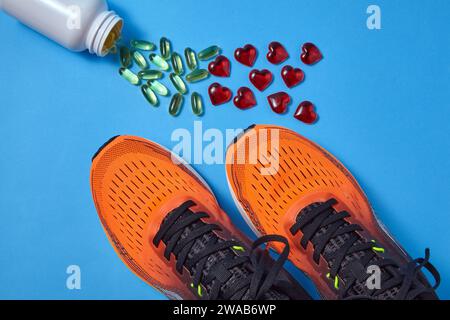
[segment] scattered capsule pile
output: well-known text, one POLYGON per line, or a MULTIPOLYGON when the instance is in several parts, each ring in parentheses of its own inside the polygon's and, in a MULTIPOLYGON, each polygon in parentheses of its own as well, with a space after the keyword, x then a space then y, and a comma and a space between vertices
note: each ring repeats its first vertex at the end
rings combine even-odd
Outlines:
MULTIPOLYGON (((184 54, 187 67, 189 71, 185 73, 183 60, 180 54, 173 52, 171 42, 166 38, 161 38, 160 45, 160 54, 150 53, 147 60, 143 52, 156 51, 156 45, 150 42, 139 40, 131 40, 131 49, 125 46, 120 47, 120 55, 121 67, 119 71, 120 75, 133 85, 140 86, 144 96, 151 105, 158 106, 159 102, 158 96, 170 96, 170 90, 158 80, 163 78, 165 72, 169 72, 169 79, 177 93, 173 95, 169 107, 169 113, 173 116, 177 116, 181 111, 184 101, 184 97, 189 91, 186 82, 190 84, 205 80, 211 75, 218 77, 231 77, 231 61, 221 54, 221 49, 217 46, 208 47, 197 54, 190 48, 185 49, 184 54), (200 69, 198 60, 203 61, 213 60, 209 63, 208 69, 200 69), (133 63, 140 69, 136 74, 132 70, 133 63), (159 70, 150 70, 149 62, 159 70)), ((251 89, 245 86, 238 89, 233 100, 233 92, 228 88, 216 82, 209 86, 208 93, 212 104, 216 106, 232 101, 236 107, 243 110, 251 108, 257 105, 255 96, 251 89)), ((260 70, 254 69, 249 72, 249 81, 259 91, 265 91, 272 84, 274 77, 272 72, 266 69, 260 70)), ((281 76, 288 89, 296 87, 305 80, 305 74, 303 70, 286 64, 281 71, 281 76)), ((257 49, 252 44, 248 44, 235 50, 234 57, 238 62, 251 68, 255 65, 258 55, 257 49)), ((278 114, 285 114, 292 101, 291 96, 285 92, 278 92, 268 96, 267 101, 274 112, 278 114)), ((309 101, 303 101, 298 106, 293 117, 307 124, 314 124, 318 118, 314 104, 309 101)), ((267 60, 274 65, 279 65, 287 61, 290 55, 280 42, 271 42, 268 47, 267 60)), ((322 60, 323 56, 319 49, 312 43, 306 43, 302 46, 301 61, 307 65, 312 65, 322 60)), ((204 112, 203 99, 199 93, 193 92, 191 96, 191 107, 194 114, 200 117, 204 112)))
MULTIPOLYGON (((184 96, 189 93, 189 89, 187 83, 195 83, 207 79, 210 75, 207 69, 199 69, 198 59, 203 60, 207 60, 217 56, 220 51, 219 47, 213 46, 201 51, 198 55, 190 48, 186 48, 184 52, 186 64, 189 71, 185 72, 185 67, 181 55, 176 52, 172 52, 172 44, 168 39, 163 37, 160 41, 160 54, 154 52, 157 48, 155 44, 144 40, 132 40, 130 43, 131 49, 127 46, 121 46, 119 51, 121 67, 118 72, 123 78, 133 85, 141 87, 142 93, 147 101, 155 107, 159 105, 159 100, 158 96, 171 96, 171 91, 160 80, 163 78, 165 73, 169 73, 169 79, 177 93, 173 94, 171 100, 169 107, 169 112, 172 116, 176 116, 180 114, 185 100, 184 96), (138 67, 137 73, 132 70, 133 65, 138 67), (151 69, 151 65, 157 69, 155 70, 151 69)), ((191 104, 192 112, 197 116, 202 116, 204 112, 204 106, 202 96, 197 92, 191 93, 191 104)))

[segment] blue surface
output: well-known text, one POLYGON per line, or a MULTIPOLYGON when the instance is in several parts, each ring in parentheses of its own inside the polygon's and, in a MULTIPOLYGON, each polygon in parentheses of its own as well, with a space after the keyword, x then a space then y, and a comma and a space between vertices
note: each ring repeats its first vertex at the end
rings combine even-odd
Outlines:
MULTIPOLYGON (((450 104, 450 46, 448 20, 450 1, 375 1, 382 9, 382 31, 369 31, 366 26, 366 8, 373 1, 276 1, 245 2, 240 0, 218 1, 121 1, 109 2, 127 21, 126 37, 146 38, 158 42, 161 36, 170 37, 177 52, 188 46, 198 49, 218 43, 230 59, 235 48, 251 41, 260 51, 257 68, 267 67, 277 75, 275 82, 265 94, 257 93, 259 105, 252 110, 240 111, 231 104, 218 107, 209 106, 203 119, 203 128, 244 128, 253 123, 271 123, 289 127, 319 143, 340 158, 356 176, 365 190, 380 218, 413 257, 423 256, 425 246, 432 248, 432 261, 442 273, 443 282, 438 292, 442 298, 450 298, 450 257, 448 253, 450 218, 450 104), (266 94, 285 89, 279 75, 280 67, 269 66, 264 57, 268 43, 274 40, 283 42, 291 54, 290 64, 303 67, 307 75, 305 83, 290 92, 295 100, 289 115, 278 116, 269 109, 265 101, 266 94), (295 107, 303 99, 314 101, 322 118, 315 126, 307 126, 292 118, 295 107), (314 67, 303 66, 299 61, 300 45, 308 40, 318 44, 326 58, 314 67)), ((167 113, 168 98, 158 110, 147 105, 138 89, 127 84, 118 76, 116 62, 83 54, 71 53, 0 13, 0 28, 2 32, 0 86, 0 171, 0 211, 2 222, 0 226, 0 298, 67 299, 160 299, 164 298, 130 272, 115 254, 102 231, 91 197, 89 185, 90 158, 102 143, 115 134, 132 134, 150 139, 170 148, 176 144, 169 138, 175 128, 193 129, 194 118, 187 104, 180 117, 173 119, 167 113), (82 289, 71 291, 66 288, 66 267, 72 264, 80 265, 82 272, 82 289)), ((227 187, 223 165, 194 165, 213 188, 221 204, 239 226, 249 232, 234 205, 227 187)), ((249 69, 233 62, 232 78, 221 81, 235 91, 242 85, 249 85, 247 78, 249 69)), ((207 87, 215 78, 192 87, 207 97, 207 87)))

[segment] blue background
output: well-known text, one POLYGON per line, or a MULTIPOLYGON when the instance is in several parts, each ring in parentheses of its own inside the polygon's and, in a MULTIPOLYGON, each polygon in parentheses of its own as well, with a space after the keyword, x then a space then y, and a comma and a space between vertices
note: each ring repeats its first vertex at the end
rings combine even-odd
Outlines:
MULTIPOLYGON (((234 49, 250 41, 259 49, 260 55, 255 68, 267 67, 276 74, 276 80, 266 93, 257 93, 259 106, 243 112, 230 104, 214 108, 208 102, 206 113, 202 119, 204 128, 244 128, 253 123, 277 124, 291 128, 319 143, 340 158, 355 175, 365 190, 380 218, 413 257, 423 256, 425 246, 432 249, 432 261, 442 273, 443 282, 438 292, 442 298, 450 298, 450 257, 448 253, 450 218, 450 134, 450 81, 449 1, 375 1, 382 9, 382 31, 369 31, 366 26, 366 9, 373 1, 244 1, 240 0, 216 1, 183 0, 179 1, 111 0, 110 4, 126 21, 126 38, 145 38, 158 43, 161 35, 170 38, 176 51, 181 52, 188 45, 198 50, 212 44, 220 44, 226 56, 232 58, 234 49), (281 66, 270 66, 265 59, 267 44, 274 40, 282 42, 292 54, 288 64, 302 67, 308 75, 305 83, 290 92, 294 100, 289 115, 279 116, 271 111, 265 100, 266 94, 286 89, 279 76, 281 66), (307 98, 317 105, 321 120, 314 126, 304 125, 292 117, 296 105, 307 98), (317 43, 326 58, 314 67, 305 66, 299 61, 300 45, 308 40, 317 43)), ((195 119, 187 103, 181 116, 174 119, 167 114, 168 97, 158 109, 148 106, 138 89, 127 84, 117 74, 117 61, 69 52, 6 16, 0 12, 0 29, 2 34, 0 84, 0 196, 0 298, 67 299, 160 299, 164 298, 131 273, 114 253, 100 225, 91 197, 89 183, 90 157, 103 142, 116 134, 132 134, 151 139, 171 149, 175 144, 169 137, 176 128, 192 129, 195 119), (82 272, 82 290, 69 291, 66 287, 66 267, 71 264, 80 265, 82 272)), ((228 190, 223 165, 194 165, 212 187, 224 209, 231 215, 238 226, 249 231, 235 208, 228 190)), ((219 82, 236 91, 241 85, 249 85, 247 77, 249 69, 233 61, 232 77, 219 82)), ((207 87, 215 78, 191 87, 207 97, 207 87)), ((310 284, 295 271, 309 289, 310 284)))

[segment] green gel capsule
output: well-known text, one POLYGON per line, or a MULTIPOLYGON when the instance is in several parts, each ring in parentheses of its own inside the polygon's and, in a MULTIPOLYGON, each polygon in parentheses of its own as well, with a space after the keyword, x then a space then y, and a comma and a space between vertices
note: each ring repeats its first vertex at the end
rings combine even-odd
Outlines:
POLYGON ((150 42, 142 40, 131 40, 131 46, 135 49, 141 50, 144 51, 152 51, 156 49, 156 45, 150 42))
POLYGON ((186 48, 185 51, 185 55, 186 61, 188 68, 192 71, 196 70, 198 67, 198 63, 197 59, 196 54, 191 48, 186 48))
POLYGON ((170 103, 169 108, 169 113, 174 117, 179 115, 181 111, 182 106, 184 101, 184 96, 179 93, 178 93, 174 95, 170 103))
POLYGON ((163 77, 163 73, 161 71, 153 70, 141 70, 138 74, 139 78, 143 80, 157 80, 162 78, 163 77))
POLYGON ((149 57, 151 62, 164 71, 166 71, 170 69, 170 67, 168 63, 160 56, 156 54, 152 53, 149 57))
POLYGON ((170 92, 167 87, 163 85, 163 84, 156 80, 153 80, 149 81, 150 88, 156 93, 162 96, 167 96, 171 93, 170 92))
POLYGON ((121 66, 125 68, 129 68, 131 66, 132 62, 131 53, 129 49, 127 47, 123 46, 120 49, 120 60, 121 66))
POLYGON ((130 83, 134 85, 140 85, 140 80, 138 76, 130 70, 126 68, 120 68, 119 70, 119 74, 130 83))
POLYGON ((172 83, 178 92, 184 95, 185 94, 187 93, 187 89, 186 85, 181 77, 175 74, 176 73, 171 73, 170 76, 169 76, 172 83))
POLYGON ((171 43, 167 38, 163 37, 160 41, 160 50, 162 58, 166 60, 170 59, 171 55, 171 43))
POLYGON ((151 105, 156 106, 157 106, 159 102, 157 97, 156 95, 150 87, 146 84, 144 84, 141 88, 143 94, 146 99, 151 105))
POLYGON ((204 111, 204 108, 202 98, 200 94, 196 92, 193 92, 191 96, 191 105, 194 115, 199 116, 203 115, 204 111))
POLYGON ((217 46, 212 46, 205 49, 198 53, 198 58, 203 61, 212 59, 213 58, 219 54, 221 49, 217 46))
POLYGON ((197 69, 186 76, 186 80, 190 83, 193 83, 198 82, 205 79, 209 77, 209 73, 207 70, 203 69, 197 69))
POLYGON ((183 62, 181 56, 177 53, 173 53, 171 58, 173 70, 174 70, 175 74, 180 75, 181 75, 184 73, 184 69, 183 62))
POLYGON ((142 69, 148 69, 149 66, 147 61, 145 57, 138 51, 134 51, 132 55, 133 55, 133 59, 136 64, 142 69))

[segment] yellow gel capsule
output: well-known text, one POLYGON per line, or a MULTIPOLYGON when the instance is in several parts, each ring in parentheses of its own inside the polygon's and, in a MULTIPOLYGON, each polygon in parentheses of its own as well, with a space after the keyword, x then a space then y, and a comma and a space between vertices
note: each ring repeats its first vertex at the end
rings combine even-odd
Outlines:
POLYGON ((134 51, 133 54, 133 59, 136 64, 142 69, 148 69, 148 63, 146 59, 140 52, 136 51, 134 51))
POLYGON ((203 69, 197 69, 186 76, 186 80, 190 83, 193 83, 198 82, 205 79, 209 77, 209 73, 207 70, 203 69))
POLYGON ((198 53, 198 58, 203 61, 212 59, 213 58, 219 54, 221 49, 217 46, 212 46, 205 49, 198 53))
POLYGON ((163 73, 161 71, 155 70, 150 70, 146 69, 148 70, 141 70, 138 74, 139 78, 143 80, 157 80, 162 78, 163 77, 163 73))
POLYGON ((131 46, 136 49, 144 51, 152 51, 156 49, 156 45, 153 43, 148 41, 140 40, 131 40, 131 46))
POLYGON ((171 93, 170 92, 167 87, 163 85, 163 84, 156 80, 152 80, 148 82, 151 89, 156 93, 162 96, 167 96, 171 93))
POLYGON ((132 62, 131 53, 130 51, 127 47, 123 46, 120 49, 120 58, 121 66, 125 68, 129 68, 131 66, 132 62))
POLYGON ((140 85, 140 80, 138 76, 130 70, 126 68, 120 68, 119 70, 119 74, 130 83, 134 85, 140 85))
POLYGON ((170 103, 169 108, 169 112, 173 117, 178 116, 181 111, 182 106, 184 101, 184 96, 179 93, 178 93, 174 95, 170 103))
POLYGON ((171 55, 171 43, 167 38, 163 37, 160 41, 160 50, 162 58, 166 60, 170 59, 171 55))
POLYGON ((187 63, 188 68, 192 71, 196 70, 198 67, 198 63, 197 59, 196 54, 191 48, 186 48, 185 51, 186 65, 187 63))
POLYGON ((196 92, 193 92, 191 96, 191 105, 194 115, 199 116, 203 115, 204 111, 204 108, 202 98, 200 94, 196 92))
POLYGON ((170 69, 170 67, 168 63, 160 56, 156 54, 152 53, 149 57, 151 62, 164 71, 166 71, 170 69))
POLYGON ((156 106, 157 106, 159 102, 157 97, 156 95, 150 87, 146 84, 144 84, 141 88, 143 94, 146 99, 151 105, 156 106))
POLYGON ((174 70, 175 74, 180 75, 181 75, 184 73, 184 69, 183 62, 181 56, 177 53, 174 52, 171 58, 173 70, 174 70))
POLYGON ((172 83, 178 92, 184 95, 185 94, 187 93, 187 89, 186 85, 180 76, 176 75, 175 73, 171 73, 170 76, 169 76, 172 83))

